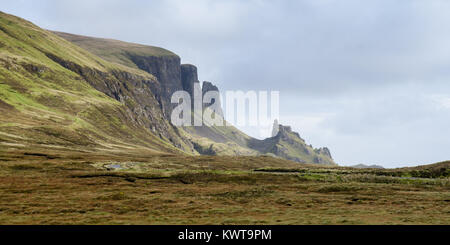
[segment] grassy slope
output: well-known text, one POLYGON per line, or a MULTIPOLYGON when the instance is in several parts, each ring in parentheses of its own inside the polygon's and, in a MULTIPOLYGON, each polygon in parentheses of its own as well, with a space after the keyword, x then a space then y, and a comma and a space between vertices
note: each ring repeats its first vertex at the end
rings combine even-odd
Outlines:
POLYGON ((118 149, 145 148, 151 151, 160 152, 177 151, 144 128, 133 125, 127 116, 124 106, 117 101, 94 89, 77 74, 65 68, 48 58, 47 53, 60 57, 75 64, 104 72, 115 70, 125 71, 150 80, 155 80, 153 76, 140 70, 117 64, 107 62, 69 42, 22 19, 0 12, 0 108, 2 115, 9 115, 0 117, 0 148, 37 146, 64 147, 70 150, 77 148, 85 150, 104 150, 113 151, 118 149))
POLYGON ((320 158, 322 162, 328 164, 335 165, 334 161, 328 157, 321 154, 317 154, 314 150, 314 148, 308 145, 303 141, 297 137, 293 135, 289 135, 290 141, 294 141, 295 142, 295 146, 287 141, 280 141, 279 144, 280 147, 286 150, 286 154, 290 156, 296 157, 305 161, 309 163, 314 163, 315 158, 320 158), (304 153, 307 152, 306 154, 304 153))
MULTIPOLYGON (((233 126, 226 126, 204 125, 200 127, 183 127, 182 129, 185 134, 191 141, 196 143, 198 148, 201 148, 203 152, 213 151, 215 155, 222 156, 255 156, 260 154, 259 152, 248 147, 248 141, 252 138, 233 126)), ((193 115, 197 117, 200 115, 193 115)))
POLYGON ((135 63, 130 60, 128 54, 138 55, 143 56, 177 56, 172 52, 162 48, 126 42, 110 39, 89 37, 60 32, 52 32, 57 35, 87 50, 92 53, 97 55, 108 61, 119 64, 134 68, 138 68, 135 63))

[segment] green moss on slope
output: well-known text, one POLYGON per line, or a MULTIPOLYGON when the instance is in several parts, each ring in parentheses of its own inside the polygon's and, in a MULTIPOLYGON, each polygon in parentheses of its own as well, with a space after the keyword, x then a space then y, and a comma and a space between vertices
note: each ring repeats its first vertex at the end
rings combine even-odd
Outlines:
MULTIPOLYGON (((144 71, 108 62, 71 43, 20 18, 0 12, 0 114, 0 132, 3 136, 0 148, 12 145, 26 147, 33 145, 51 145, 71 149, 83 149, 90 150, 124 148, 140 148, 158 152, 179 152, 174 146, 166 142, 148 128, 149 121, 143 119, 137 122, 131 113, 137 103, 129 98, 124 102, 93 87, 92 84, 99 84, 113 91, 129 84, 142 82, 151 83, 155 78, 144 71), (127 74, 128 78, 119 80, 119 74, 127 74), (58 59, 54 57, 63 57, 63 64, 58 59), (63 65, 70 63, 71 67, 63 65), (75 67, 80 69, 69 69, 75 67)), ((156 115, 161 112, 155 109, 156 115)))

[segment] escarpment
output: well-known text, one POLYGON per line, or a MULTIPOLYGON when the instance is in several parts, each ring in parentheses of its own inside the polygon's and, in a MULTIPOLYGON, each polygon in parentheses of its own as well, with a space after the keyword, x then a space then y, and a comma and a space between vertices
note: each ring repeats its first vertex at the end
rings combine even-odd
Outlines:
MULTIPOLYGON (((127 105, 130 114, 136 122, 152 129, 154 133, 176 147, 195 154, 218 155, 269 155, 304 163, 335 164, 328 149, 326 148, 315 149, 305 143, 298 133, 292 131, 290 127, 279 125, 275 126, 274 136, 264 140, 260 140, 250 137, 236 128, 229 126, 206 125, 191 127, 174 127, 170 122, 171 114, 176 105, 171 103, 171 96, 178 91, 186 91, 191 97, 192 108, 195 109, 194 100, 195 95, 201 95, 202 99, 212 94, 207 92, 219 92, 219 88, 211 82, 205 82, 200 86, 197 67, 191 64, 182 64, 179 56, 167 50, 161 48, 123 42, 115 40, 87 37, 55 32, 56 34, 106 60, 132 68, 138 69, 152 75, 155 79, 143 79, 137 75, 120 72, 112 72, 108 74, 71 66, 66 66, 83 77, 95 88, 127 105)), ((213 104, 218 105, 217 115, 223 118, 222 103, 216 93, 214 98, 209 98, 209 104, 201 100, 197 106, 204 110, 210 108, 213 104)), ((198 117, 202 115, 194 115, 198 117)))

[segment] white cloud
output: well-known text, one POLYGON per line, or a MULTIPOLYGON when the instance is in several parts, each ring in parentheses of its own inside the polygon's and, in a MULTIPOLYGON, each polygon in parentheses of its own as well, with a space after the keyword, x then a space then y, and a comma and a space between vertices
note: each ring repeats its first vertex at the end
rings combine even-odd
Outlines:
POLYGON ((435 103, 435 106, 439 109, 450 109, 450 95, 447 95, 435 94, 430 96, 431 101, 435 103))

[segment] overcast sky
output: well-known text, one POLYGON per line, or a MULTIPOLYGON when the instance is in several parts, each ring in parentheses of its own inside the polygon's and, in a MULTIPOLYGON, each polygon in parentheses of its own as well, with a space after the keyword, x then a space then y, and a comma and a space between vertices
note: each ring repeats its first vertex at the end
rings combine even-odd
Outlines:
MULTIPOLYGON (((289 125, 315 147, 328 146, 338 163, 345 165, 362 163, 396 167, 431 163, 450 159, 450 1, 441 0, 315 0, 281 1, 264 0, 244 1, 222 0, 211 1, 201 0, 196 1, 80 0, 75 1, 53 0, 0 0, 0 10, 25 18, 44 28, 85 35, 111 38, 164 47, 180 55, 183 63, 193 63, 199 68, 199 79, 214 82, 222 90, 280 90, 281 114, 280 123, 289 125)), ((247 130, 251 134, 257 136, 257 131, 247 130)))

